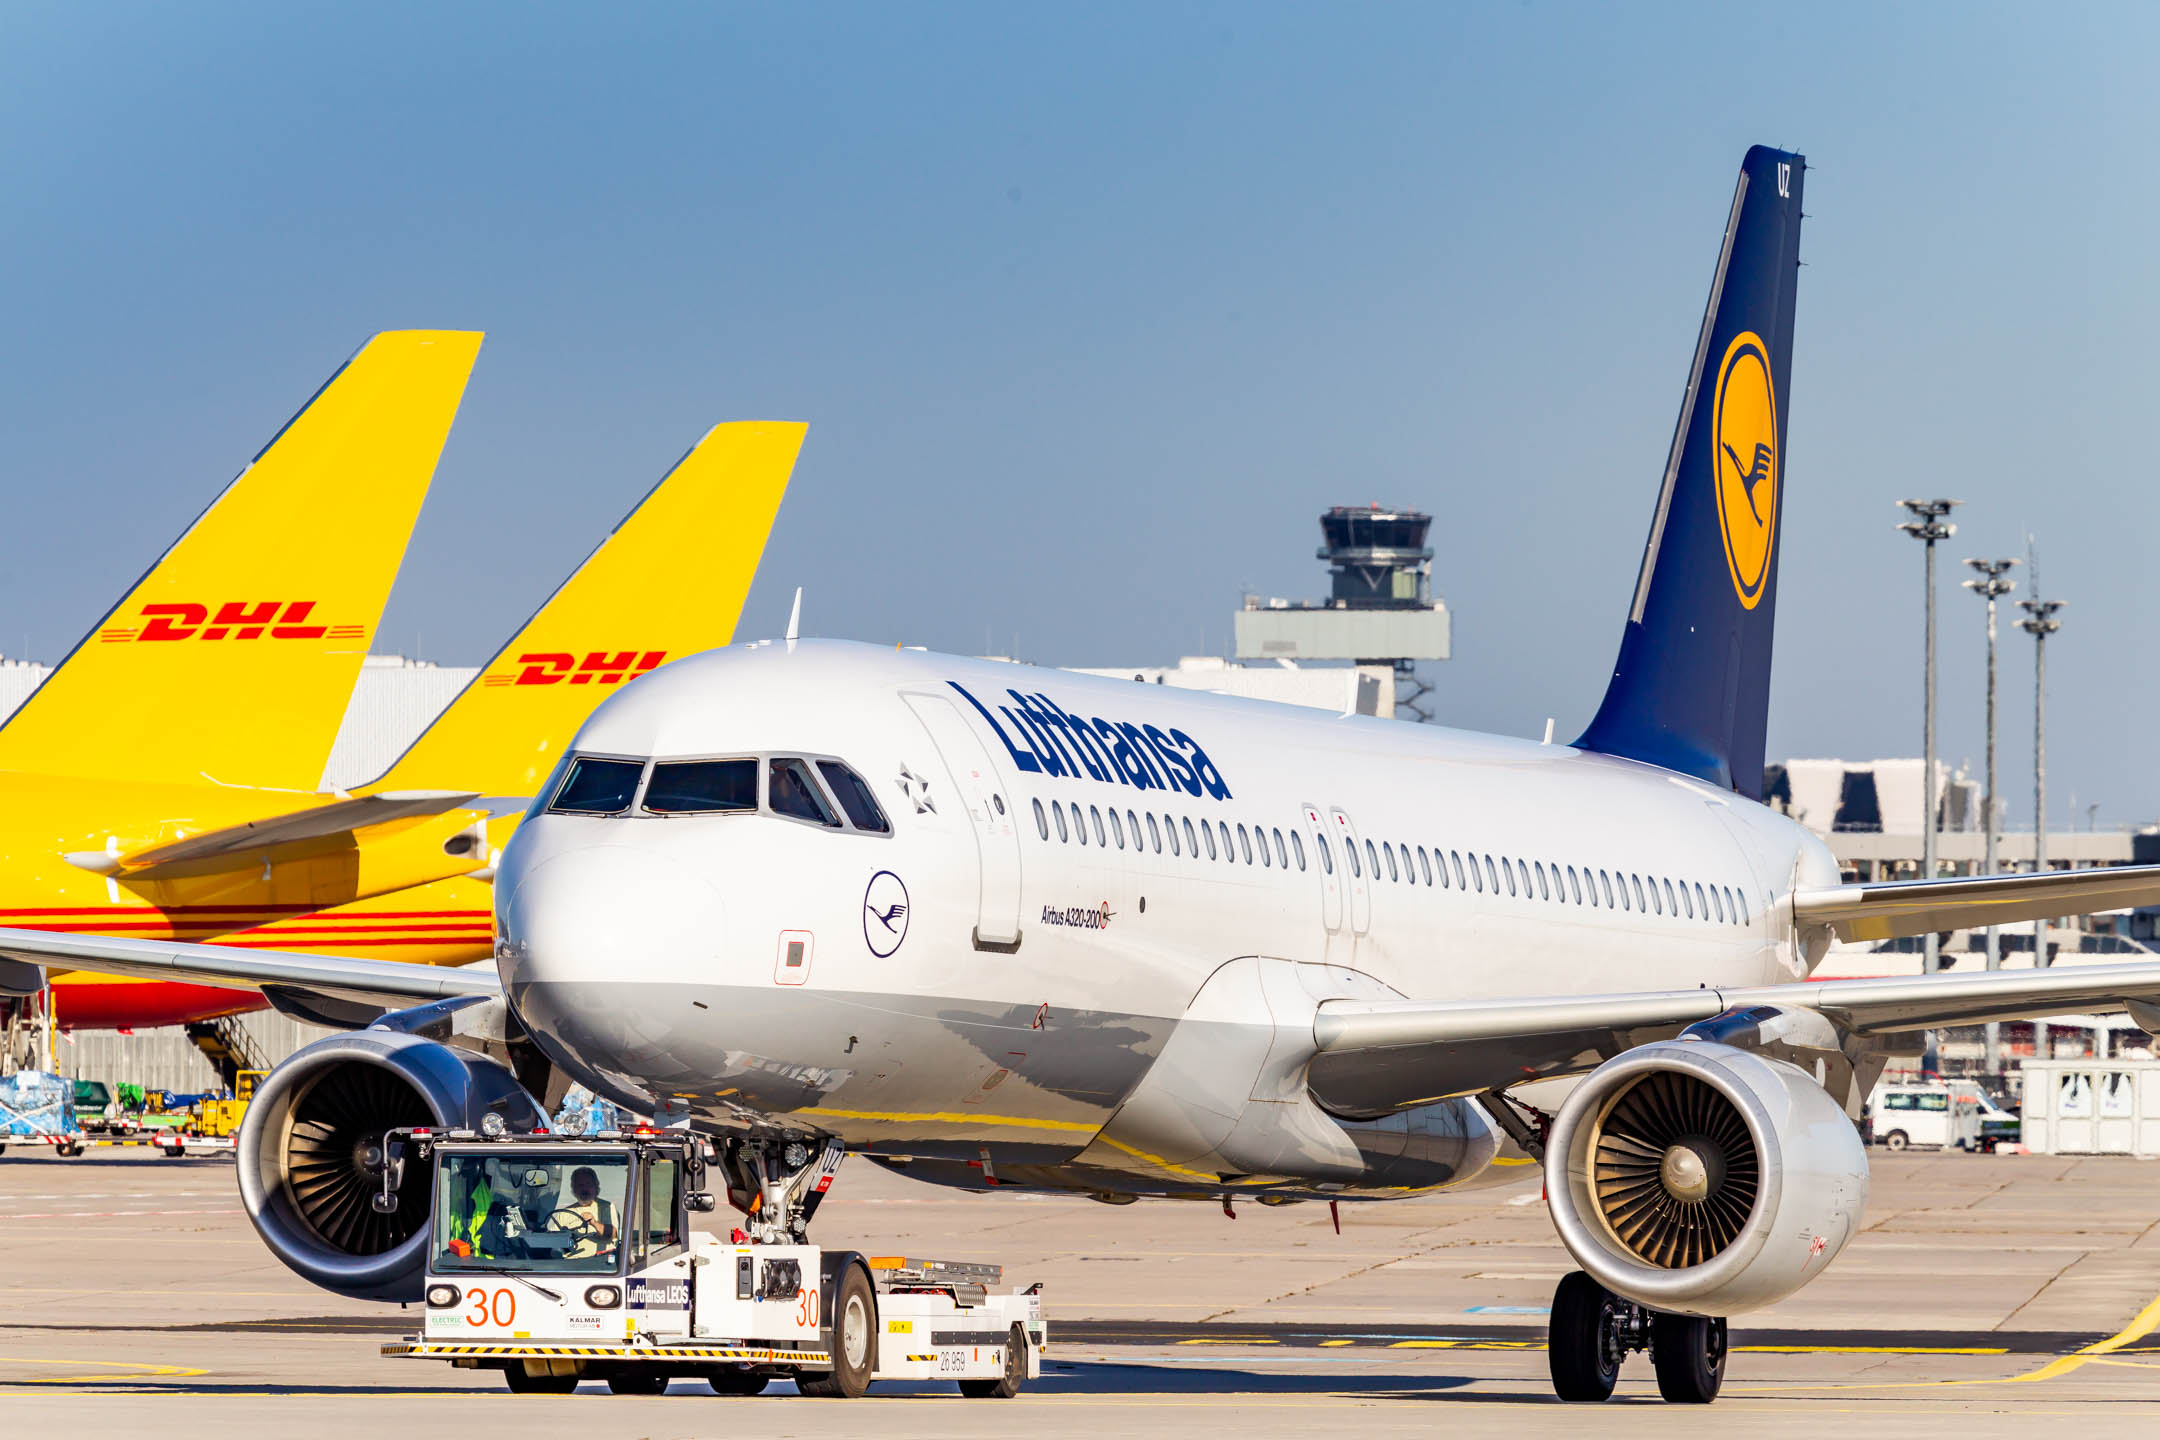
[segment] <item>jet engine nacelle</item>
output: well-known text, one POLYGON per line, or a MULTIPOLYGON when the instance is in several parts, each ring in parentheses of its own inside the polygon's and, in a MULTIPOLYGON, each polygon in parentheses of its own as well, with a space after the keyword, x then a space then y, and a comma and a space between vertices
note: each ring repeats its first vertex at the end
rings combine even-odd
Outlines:
POLYGON ((1553 1125, 1546 1152, 1548 1204, 1565 1247, 1586 1272, 1608 1290, 1653 1310, 1708 1317, 1730 1316, 1775 1303, 1818 1275, 1840 1251, 1857 1227, 1867 1194, 1867 1154, 1852 1122, 1822 1087, 1791 1064, 1715 1043, 1671 1040, 1634 1048, 1606 1063, 1575 1088, 1553 1125))
POLYGON ((242 1201, 265 1244, 292 1270, 316 1284, 350 1298, 414 1301, 421 1297, 433 1166, 408 1156, 393 1213, 382 1214, 372 1204, 383 1188, 383 1133, 397 1127, 471 1128, 490 1110, 502 1114, 512 1130, 533 1128, 541 1110, 506 1068, 482 1056, 402 1032, 370 1030, 331 1036, 301 1049, 270 1073, 255 1091, 236 1143, 242 1201))

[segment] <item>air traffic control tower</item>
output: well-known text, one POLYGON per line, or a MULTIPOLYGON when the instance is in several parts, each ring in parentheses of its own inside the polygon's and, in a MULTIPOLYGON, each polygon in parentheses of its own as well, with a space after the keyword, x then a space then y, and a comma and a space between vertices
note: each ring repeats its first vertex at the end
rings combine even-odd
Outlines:
POLYGON ((1450 654, 1450 616, 1444 604, 1432 599, 1430 585, 1431 550, 1426 543, 1432 516, 1421 512, 1374 507, 1332 507, 1319 518, 1325 542, 1316 554, 1330 566, 1331 594, 1324 602, 1297 602, 1248 596, 1235 618, 1235 656, 1242 661, 1350 661, 1361 665, 1393 667, 1396 684, 1395 704, 1425 721, 1431 717, 1418 702, 1431 690, 1414 673, 1418 660, 1446 660, 1450 654))

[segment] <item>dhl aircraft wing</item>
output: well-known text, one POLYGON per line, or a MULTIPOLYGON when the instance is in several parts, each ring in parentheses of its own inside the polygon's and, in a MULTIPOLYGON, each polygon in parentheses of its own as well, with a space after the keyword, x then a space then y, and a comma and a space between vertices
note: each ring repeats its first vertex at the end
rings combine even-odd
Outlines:
POLYGON ((228 827, 202 832, 127 853, 102 851, 74 852, 64 857, 69 863, 93 873, 126 877, 167 866, 244 856, 254 864, 277 850, 418 817, 431 817, 454 811, 477 817, 486 813, 465 808, 479 797, 471 791, 387 791, 356 797, 349 796, 228 827))
POLYGON ((49 965, 101 973, 208 984, 258 991, 328 1022, 365 1023, 379 1013, 459 996, 493 997, 501 993, 500 979, 492 962, 465 967, 418 966, 401 962, 278 951, 257 951, 181 942, 8 929, 0 931, 0 994, 31 994, 44 984, 43 967, 49 965))

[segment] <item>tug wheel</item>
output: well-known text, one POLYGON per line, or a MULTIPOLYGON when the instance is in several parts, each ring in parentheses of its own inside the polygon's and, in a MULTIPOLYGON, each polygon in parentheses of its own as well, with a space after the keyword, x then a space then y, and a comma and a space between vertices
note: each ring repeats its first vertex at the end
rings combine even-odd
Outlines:
POLYGON ((574 1392, 580 1377, 574 1373, 561 1375, 529 1373, 521 1361, 512 1360, 503 1370, 506 1385, 515 1394, 548 1394, 565 1395, 574 1392))
POLYGON ((858 1398, 866 1393, 876 1362, 876 1316, 874 1294, 869 1280, 859 1265, 849 1264, 842 1273, 831 1307, 830 1370, 818 1375, 800 1377, 796 1383, 801 1394, 823 1397, 858 1398))
POLYGON ((970 1398, 1014 1398, 1024 1386, 1027 1376, 1027 1336, 1023 1327, 1016 1322, 1011 1327, 1007 1340, 1004 1375, 996 1379, 964 1379, 957 1382, 961 1395, 970 1398))
POLYGON ((733 1396, 750 1396, 762 1393, 769 1383, 769 1376, 754 1371, 724 1371, 710 1374, 707 1378, 711 1389, 718 1394, 733 1396))
POLYGON ((643 1368, 608 1376, 606 1382, 611 1393, 619 1395, 632 1395, 647 1396, 664 1394, 671 1378, 665 1371, 643 1368))

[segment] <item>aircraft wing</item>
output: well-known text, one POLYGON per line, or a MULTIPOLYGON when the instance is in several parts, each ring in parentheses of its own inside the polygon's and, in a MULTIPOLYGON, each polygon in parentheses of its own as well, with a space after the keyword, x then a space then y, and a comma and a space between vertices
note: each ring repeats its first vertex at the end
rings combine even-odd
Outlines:
POLYGON ((1988 1021, 2129 1009, 2140 1024, 2160 1026, 2160 960, 2117 965, 1804 982, 1775 985, 1444 1003, 1405 1001, 1323 1003, 1313 1025, 1317 1052, 1308 1079, 1321 1103, 1344 1114, 1385 1114, 1431 1100, 1586 1070, 1637 1044, 1670 1037, 1690 1025, 1730 1011, 1766 1007, 1818 1010, 1846 1032, 1863 1036, 1988 1021))
POLYGON ((442 999, 470 996, 494 997, 502 994, 499 974, 491 961, 468 967, 437 967, 399 962, 155 940, 0 928, 0 957, 35 966, 53 965, 95 972, 209 984, 261 991, 275 998, 287 995, 325 997, 345 1004, 400 1009, 442 999))
POLYGON ((2160 866, 2124 866, 2015 875, 1864 883, 1797 892, 1793 898, 1795 924, 1827 924, 1842 941, 1879 940, 1943 930, 2025 922, 2160 903, 2160 866))
POLYGON ((99 851, 71 853, 65 857, 70 864, 100 874, 131 873, 163 865, 228 856, 256 854, 275 847, 334 836, 406 818, 432 816, 466 807, 479 796, 474 792, 410 790, 335 799, 300 810, 193 835, 133 852, 114 854, 99 851))

